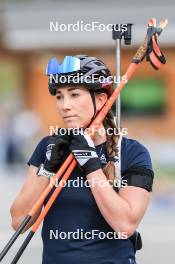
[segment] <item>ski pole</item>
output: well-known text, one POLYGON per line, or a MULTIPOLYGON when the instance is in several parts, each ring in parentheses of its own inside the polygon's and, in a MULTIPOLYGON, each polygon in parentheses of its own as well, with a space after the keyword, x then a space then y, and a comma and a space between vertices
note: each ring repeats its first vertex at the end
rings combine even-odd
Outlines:
MULTIPOLYGON (((113 25, 112 37, 115 42, 116 46, 115 51, 116 65, 116 69, 117 85, 120 84, 121 80, 121 46, 123 36, 124 38, 124 44, 126 45, 130 45, 131 43, 131 29, 133 24, 129 23, 125 24, 117 24, 113 25)), ((116 101, 116 125, 120 133, 121 125, 121 99, 120 94, 119 94, 116 101)), ((117 90, 117 87, 116 88, 117 90)))

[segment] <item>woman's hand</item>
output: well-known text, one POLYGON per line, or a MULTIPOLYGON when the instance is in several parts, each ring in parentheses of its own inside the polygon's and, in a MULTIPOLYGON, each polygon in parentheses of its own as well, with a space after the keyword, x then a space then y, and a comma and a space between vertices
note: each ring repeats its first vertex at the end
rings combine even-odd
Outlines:
POLYGON ((47 171, 51 172, 56 173, 62 164, 70 153, 69 147, 70 141, 70 134, 69 136, 67 132, 65 135, 60 134, 51 136, 48 141, 46 156, 46 158, 44 164, 44 169, 47 171))
POLYGON ((69 147, 75 158, 82 169, 85 173, 86 175, 97 170, 101 168, 101 166, 99 158, 96 152, 96 150, 93 142, 89 135, 84 133, 79 132, 79 134, 77 133, 79 135, 72 134, 71 138, 71 142, 69 147))

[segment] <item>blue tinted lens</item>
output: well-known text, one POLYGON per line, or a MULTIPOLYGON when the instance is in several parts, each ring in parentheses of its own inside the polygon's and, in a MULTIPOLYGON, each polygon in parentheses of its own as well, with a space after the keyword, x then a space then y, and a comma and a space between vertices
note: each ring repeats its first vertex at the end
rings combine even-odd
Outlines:
POLYGON ((63 61, 61 65, 60 64, 59 73, 67 73, 76 71, 80 70, 80 59, 70 56, 66 56, 63 61))
POLYGON ((80 70, 80 59, 70 56, 66 56, 61 64, 60 65, 56 58, 52 58, 49 62, 46 69, 46 75, 54 74, 69 73, 80 70))
POLYGON ((52 58, 52 60, 51 58, 47 65, 46 71, 46 75, 55 74, 58 72, 58 64, 59 66, 57 59, 56 58, 52 58))

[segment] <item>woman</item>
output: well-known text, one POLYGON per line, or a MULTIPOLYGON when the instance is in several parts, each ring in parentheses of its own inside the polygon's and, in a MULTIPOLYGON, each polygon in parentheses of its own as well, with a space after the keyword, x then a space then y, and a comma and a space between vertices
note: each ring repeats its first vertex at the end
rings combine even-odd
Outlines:
MULTIPOLYGON (((117 146, 119 142, 119 135, 115 133, 107 133, 108 128, 115 128, 114 116, 110 110, 100 127, 100 130, 96 131, 93 139, 86 133, 86 129, 111 95, 113 88, 110 79, 111 73, 104 63, 96 58, 82 55, 71 57, 66 57, 60 66, 54 58, 48 63, 47 72, 49 79, 49 90, 51 94, 56 96, 58 111, 65 123, 67 133, 59 133, 43 138, 37 146, 29 161, 29 172, 25 183, 11 208, 12 226, 16 229, 49 183, 51 178, 57 171, 70 152, 74 154, 78 164, 69 178, 70 182, 62 190, 45 218, 42 230, 43 246, 43 264, 71 264, 83 262, 89 264, 116 264, 135 263, 135 249, 131 238, 144 215, 149 202, 150 194, 152 190, 153 174, 150 156, 146 148, 137 141, 123 137, 121 143, 121 186, 116 185, 120 173, 117 168, 119 154, 117 146), (83 133, 73 133, 73 129, 83 127, 83 133), (107 81, 102 83, 99 77, 104 77, 107 81), (103 128, 106 133, 99 133, 103 128), (75 186, 75 182, 82 183, 75 186), (64 85, 62 81, 64 76, 64 85), (85 77, 89 78, 88 82, 85 77)), ((41 207, 25 229, 29 228, 35 221, 41 211, 41 207)), ((47 202, 53 189, 45 201, 47 202)))

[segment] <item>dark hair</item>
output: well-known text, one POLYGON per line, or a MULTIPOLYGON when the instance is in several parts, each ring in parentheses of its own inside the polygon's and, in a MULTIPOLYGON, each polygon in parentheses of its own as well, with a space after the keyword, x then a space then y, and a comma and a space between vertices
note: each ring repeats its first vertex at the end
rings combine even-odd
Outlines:
MULTIPOLYGON (((107 152, 109 159, 110 159, 106 165, 103 169, 103 171, 105 174, 108 180, 112 183, 114 182, 117 176, 114 162, 113 158, 118 154, 117 144, 119 139, 119 133, 114 133, 111 135, 110 136, 107 132, 107 143, 106 141, 107 152)), ((105 130, 109 128, 115 128, 116 131, 118 131, 117 127, 116 126, 114 118, 115 118, 113 113, 111 109, 106 116, 103 122, 103 123, 105 130)))

